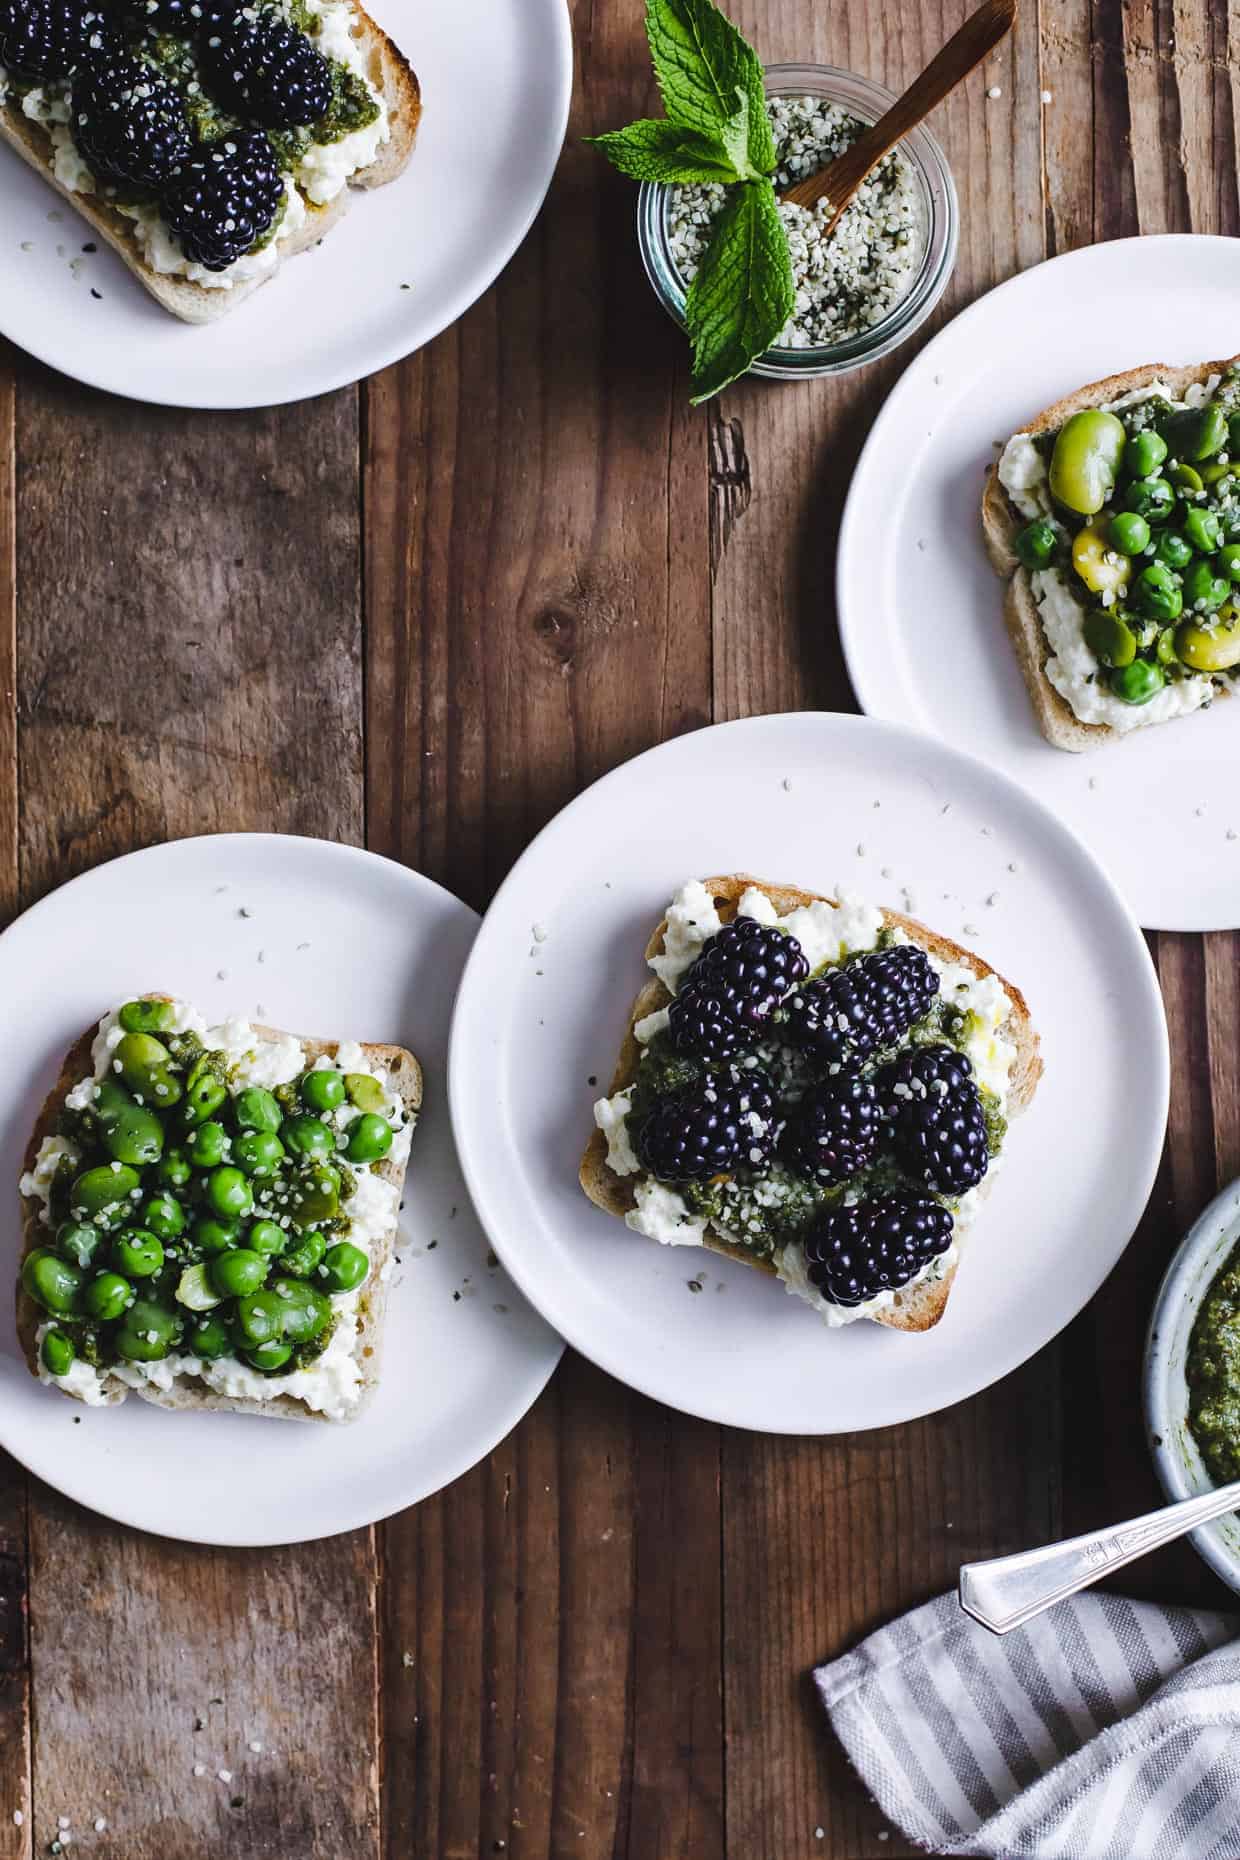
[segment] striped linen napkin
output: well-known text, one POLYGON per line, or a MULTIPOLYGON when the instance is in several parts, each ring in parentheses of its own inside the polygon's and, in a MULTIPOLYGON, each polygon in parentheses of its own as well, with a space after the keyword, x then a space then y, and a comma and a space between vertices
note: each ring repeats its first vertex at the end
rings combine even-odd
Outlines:
POLYGON ((1240 1860, 1240 1647, 1238 1618, 1137 1602, 1109 1595, 1084 1594, 1055 1606, 1024 1629, 997 1638, 963 1614, 954 1595, 943 1595, 873 1634, 851 1653, 818 1669, 815 1676, 834 1730, 881 1809, 910 1839, 933 1852, 1044 1860, 1240 1860))

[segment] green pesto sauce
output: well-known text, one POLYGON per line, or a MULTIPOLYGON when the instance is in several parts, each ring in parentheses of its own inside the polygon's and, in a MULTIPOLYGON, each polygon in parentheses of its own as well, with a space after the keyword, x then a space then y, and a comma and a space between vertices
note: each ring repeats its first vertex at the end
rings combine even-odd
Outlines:
POLYGON ((1189 1426, 1212 1479, 1220 1485, 1240 1478, 1240 1248, 1236 1249, 1214 1280, 1194 1324, 1186 1368, 1189 1397, 1189 1426))

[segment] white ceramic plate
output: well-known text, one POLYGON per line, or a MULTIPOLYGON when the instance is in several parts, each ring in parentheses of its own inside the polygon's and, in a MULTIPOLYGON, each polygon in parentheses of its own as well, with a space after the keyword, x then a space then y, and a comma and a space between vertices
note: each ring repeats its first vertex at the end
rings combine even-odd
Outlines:
POLYGON ((1000 585, 983 554, 979 512, 985 473, 1001 444, 1042 408, 1090 381, 1145 363, 1181 364, 1228 356, 1240 349, 1240 243, 1198 235, 1121 240, 1071 253, 1016 276, 956 318, 908 368, 877 419, 853 480, 843 521, 838 561, 838 603, 844 647, 857 696, 869 714, 925 729, 1015 778, 1052 808, 1106 864, 1143 925, 1197 931, 1240 925, 1240 799, 1233 779, 1240 750, 1240 704, 1219 703, 1208 713, 1134 732, 1129 739, 1080 756, 1053 749, 1041 736, 1002 622, 1000 585))
POLYGON ((418 874, 361 850, 288 836, 229 835, 178 842, 120 859, 77 879, 38 904, 0 938, 0 1177, 15 1185, 34 1114, 81 1030, 129 993, 156 986, 196 1001, 211 1021, 235 1011, 299 1033, 404 1043, 422 1060, 426 1082, 425 1110, 414 1138, 389 1306, 383 1380, 371 1409, 350 1427, 277 1422, 255 1417, 165 1412, 132 1398, 120 1407, 88 1410, 33 1381, 18 1350, 10 1296, 19 1248, 15 1193, 0 1253, 0 1444, 41 1478, 97 1512, 153 1532, 202 1543, 256 1545, 307 1540, 366 1525, 414 1503, 461 1475, 499 1442, 530 1406, 552 1373, 563 1347, 493 1264, 460 1176, 444 1097, 450 1007, 478 922, 469 907, 418 874))
POLYGON ((978 763, 903 729, 855 717, 811 713, 745 720, 683 736, 630 762, 582 794, 536 839, 497 894, 465 970, 452 1031, 450 1095, 458 1148, 482 1221, 511 1274, 565 1338, 611 1373, 682 1410, 745 1427, 788 1433, 830 1433, 902 1421, 960 1400, 1003 1376, 1056 1334, 1092 1295, 1129 1240, 1154 1180, 1166 1118, 1169 1066, 1163 1008, 1143 938, 1116 892, 1087 853, 1037 801, 978 763), (833 1333, 776 1281, 707 1251, 657 1246, 591 1206, 576 1183, 578 1160, 592 1127, 591 1103, 607 1089, 632 998, 646 975, 641 954, 671 895, 685 879, 736 872, 826 892, 844 886, 914 915, 981 952, 1023 989, 1043 1039, 1046 1073, 1032 1110, 1014 1126, 1008 1154, 968 1246, 944 1321, 924 1337, 864 1323, 833 1333))
POLYGON ((415 152, 406 172, 388 187, 355 196, 349 212, 321 246, 293 260, 234 314, 206 328, 189 328, 161 309, 109 249, 81 258, 93 230, 10 150, 0 149, 0 331, 39 359, 85 383, 143 401, 197 408, 258 407, 303 399, 349 384, 409 354, 448 327, 488 288, 519 246, 544 199, 563 142, 571 88, 572 50, 566 0, 377 0, 368 9, 407 55, 423 87, 424 111, 415 152))

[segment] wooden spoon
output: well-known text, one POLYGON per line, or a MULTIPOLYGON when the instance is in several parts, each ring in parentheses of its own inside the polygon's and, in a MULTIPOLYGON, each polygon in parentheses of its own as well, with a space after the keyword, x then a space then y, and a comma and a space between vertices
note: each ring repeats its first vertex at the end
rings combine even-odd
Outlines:
POLYGON ((861 183, 881 159, 905 137, 1003 39, 1016 21, 1017 0, 984 0, 886 114, 830 165, 792 185, 780 198, 808 209, 824 197, 832 208, 825 232, 829 237, 861 183))

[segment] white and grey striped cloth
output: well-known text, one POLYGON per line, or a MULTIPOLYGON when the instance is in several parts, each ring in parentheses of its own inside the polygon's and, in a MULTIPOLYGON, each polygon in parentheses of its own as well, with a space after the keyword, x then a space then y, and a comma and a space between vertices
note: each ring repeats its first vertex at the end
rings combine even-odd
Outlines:
POLYGON ((1240 1644, 1237 1618, 1087 1594, 1060 1604, 1022 1630, 997 1638, 962 1613, 954 1595, 942 1596, 889 1625, 814 1675, 835 1731, 880 1808, 911 1840, 936 1853, 1056 1860, 1240 1860, 1240 1644))

